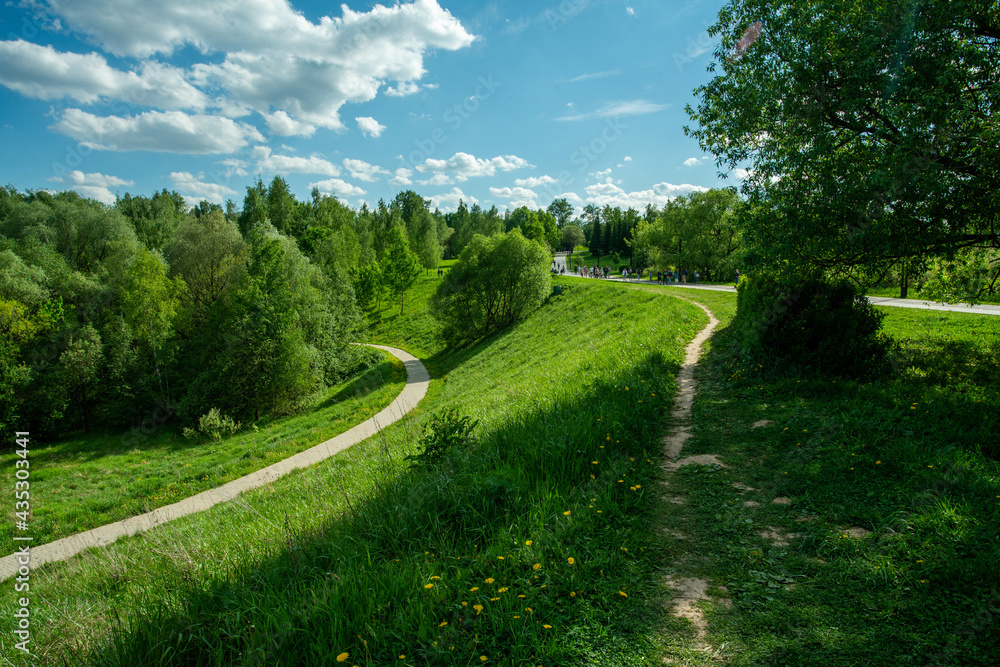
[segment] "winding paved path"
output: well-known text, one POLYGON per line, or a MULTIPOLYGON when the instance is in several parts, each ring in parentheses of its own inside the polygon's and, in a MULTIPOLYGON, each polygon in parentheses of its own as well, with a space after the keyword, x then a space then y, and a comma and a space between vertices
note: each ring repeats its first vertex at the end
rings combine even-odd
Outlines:
MULTIPOLYGON (((179 518, 205 510, 234 498, 241 493, 269 484, 296 469, 307 467, 324 460, 374 435, 382 428, 400 419, 414 408, 426 394, 430 380, 429 373, 419 360, 403 350, 386 346, 369 345, 395 356, 403 362, 407 375, 406 385, 392 403, 373 417, 343 433, 302 452, 223 485, 149 512, 35 547, 28 542, 17 542, 16 546, 30 546, 27 566, 32 570, 46 563, 68 559, 86 549, 108 545, 123 536, 131 536, 179 518)), ((16 575, 21 564, 18 553, 0 558, 0 581, 16 575)))

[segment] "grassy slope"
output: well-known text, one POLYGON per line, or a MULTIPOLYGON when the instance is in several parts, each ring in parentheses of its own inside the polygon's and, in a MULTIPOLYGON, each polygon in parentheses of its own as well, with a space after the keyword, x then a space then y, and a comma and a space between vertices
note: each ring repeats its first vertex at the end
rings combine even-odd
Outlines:
MULTIPOLYGON (((216 443, 184 439, 171 424, 155 424, 147 434, 140 431, 135 444, 123 444, 132 433, 93 433, 30 448, 31 484, 40 491, 32 496, 31 533, 36 545, 137 515, 213 488, 276 462, 344 432, 386 407, 401 391, 406 378, 402 363, 386 354, 384 362, 328 391, 324 401, 302 414, 269 421, 216 443)), ((0 538, 8 545, 13 531, 13 519, 0 526, 0 538)), ((0 468, 13 469, 16 452, 10 451, 0 456, 0 468)), ((0 496, 5 506, 13 508, 13 485, 9 485, 0 496)))
MULTIPOLYGON (((717 606, 710 611, 710 641, 732 665, 994 665, 1000 663, 1000 649, 993 630, 1000 607, 1000 464, 1000 373, 1000 324, 995 317, 886 309, 885 329, 903 343, 897 379, 869 385, 801 378, 759 378, 724 357, 726 332, 720 332, 700 374, 701 390, 694 407, 695 435, 685 452, 718 454, 728 469, 687 466, 679 473, 678 488, 690 496, 684 511, 664 516, 668 528, 689 533, 689 540, 672 541, 679 557, 674 576, 700 576, 727 588, 733 607, 717 606), (760 534, 771 529, 789 536, 789 544, 783 546, 760 534), (852 527, 874 531, 866 537, 853 537, 852 527), (775 424, 753 429, 754 421, 773 420, 775 424), (740 493, 733 483, 745 484, 754 490, 740 493), (773 504, 774 498, 789 498, 790 504, 773 504)), ((714 664, 689 641, 680 641, 672 653, 689 664, 714 664)))
MULTIPOLYGON (((354 664, 444 664, 479 664, 482 655, 495 662, 558 664, 632 664, 656 646, 661 592, 654 575, 663 558, 649 525, 660 500, 652 489, 658 477, 659 441, 683 346, 707 320, 695 307, 656 294, 566 281, 568 288, 525 323, 477 347, 452 355, 436 347, 419 312, 419 294, 409 297, 412 340, 376 328, 379 340, 427 353, 435 378, 428 398, 416 413, 385 429, 378 438, 231 503, 89 556, 33 574, 32 589, 40 596, 33 612, 37 646, 47 647, 41 665, 77 642, 105 664, 151 664, 151 651, 193 664, 328 664, 330 657, 348 651, 354 664), (479 420, 477 444, 442 469, 420 473, 402 465, 430 411, 452 406, 479 420), (117 612, 130 630, 109 647, 106 627, 117 612)), ((425 298, 436 279, 421 280, 425 298)), ((9 637, 9 621, 2 621, 0 637, 9 637)))

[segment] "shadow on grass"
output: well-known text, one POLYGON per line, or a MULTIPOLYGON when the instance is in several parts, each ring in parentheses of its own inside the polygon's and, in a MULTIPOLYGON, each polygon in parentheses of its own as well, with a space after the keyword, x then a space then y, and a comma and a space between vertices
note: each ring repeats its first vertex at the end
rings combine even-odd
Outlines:
MULTIPOLYGON (((413 469, 382 479, 375 495, 354 504, 352 512, 311 534, 291 534, 276 556, 225 577, 181 586, 179 613, 176 602, 151 599, 142 613, 125 615, 111 644, 96 648, 88 658, 70 657, 77 664, 198 664, 327 665, 343 651, 351 654, 350 664, 469 664, 483 654, 506 664, 569 664, 596 658, 603 664, 633 664, 650 649, 664 614, 655 575, 661 559, 649 522, 660 501, 656 491, 665 397, 672 395, 678 366, 656 353, 574 395, 562 393, 543 406, 521 412, 480 436, 472 447, 453 451, 444 464, 429 470, 413 469)), ((476 346, 438 363, 443 372, 482 350, 476 346)))

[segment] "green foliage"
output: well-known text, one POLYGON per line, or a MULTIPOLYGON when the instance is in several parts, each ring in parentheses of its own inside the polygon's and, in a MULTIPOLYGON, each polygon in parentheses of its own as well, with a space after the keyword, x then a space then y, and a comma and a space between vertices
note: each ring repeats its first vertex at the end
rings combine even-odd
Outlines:
POLYGON ((413 284, 420 272, 421 265, 418 256, 410 249, 408 241, 401 228, 395 225, 389 233, 386 245, 385 263, 382 273, 384 282, 393 296, 400 298, 400 314, 403 312, 405 294, 413 284))
POLYGON ((477 235, 463 252, 458 261, 445 276, 432 299, 431 310, 443 325, 443 336, 451 345, 462 346, 506 328, 522 318, 543 302, 550 291, 551 276, 549 272, 550 258, 546 249, 538 242, 528 240, 515 228, 509 233, 488 238, 477 235))
POLYGON ((562 227, 560 238, 560 244, 564 250, 573 251, 576 247, 585 244, 585 237, 580 227, 574 224, 568 224, 562 227))
POLYGON ((695 89, 699 105, 687 111, 698 127, 684 129, 716 158, 721 170, 747 169, 743 187, 749 206, 739 217, 753 263, 773 267, 789 261, 825 268, 864 265, 884 269, 903 259, 947 255, 962 247, 1000 248, 996 225, 1000 196, 994 167, 1000 160, 1000 124, 997 114, 1000 74, 996 66, 997 4, 968 0, 945 2, 870 2, 734 0, 725 5, 708 34, 721 38, 712 81, 695 89), (760 28, 753 44, 738 44, 752 24, 760 28))
POLYGON ((737 313, 733 326, 734 351, 746 368, 823 374, 836 377, 867 378, 883 376, 889 371, 892 343, 880 330, 884 313, 876 309, 855 286, 843 280, 832 282, 815 276, 765 276, 742 277, 740 282, 737 313))
POLYGON ((460 415, 457 409, 452 408, 431 415, 429 422, 424 425, 423 433, 418 443, 419 454, 405 456, 405 459, 411 461, 411 467, 433 467, 440 464, 455 452, 471 446, 473 442, 471 434, 480 421, 473 421, 468 415, 460 415))
POLYGON ((975 303, 985 298, 992 297, 1000 292, 1000 250, 973 249, 959 252, 949 258, 936 258, 932 263, 927 280, 920 291, 921 296, 939 301, 975 303))
MULTIPOLYGON (((222 413, 218 409, 213 407, 205 414, 200 417, 198 421, 198 431, 204 436, 215 442, 219 442, 225 437, 237 432, 241 429, 241 424, 222 413)), ((184 437, 193 437, 195 432, 186 428, 184 431, 184 437)))

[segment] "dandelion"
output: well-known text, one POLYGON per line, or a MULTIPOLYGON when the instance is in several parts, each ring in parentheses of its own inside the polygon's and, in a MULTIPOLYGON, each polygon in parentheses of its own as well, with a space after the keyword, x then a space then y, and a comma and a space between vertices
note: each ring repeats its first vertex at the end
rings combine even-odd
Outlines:
POLYGON ((477 613, 477 616, 481 614, 484 607, 480 604, 475 604, 477 605, 473 605, 473 609, 475 609, 477 613))
POLYGON ((629 387, 626 386, 625 391, 629 391, 629 387))
POLYGON ((876 465, 880 465, 882 461, 878 460, 874 463, 876 463, 876 465))
POLYGON ((349 653, 347 652, 343 652, 336 657, 336 661, 339 662, 345 662, 349 657, 349 653))
POLYGON ((484 580, 486 584, 490 584, 494 583, 495 580, 491 577, 484 580))
POLYGON ((572 591, 571 590, 570 597, 574 598, 576 597, 576 593, 572 591))
POLYGON ((509 588, 507 587, 503 587, 499 589, 498 590, 499 593, 503 593, 509 590, 509 588))
POLYGON ((440 580, 441 578, 440 576, 436 576, 436 575, 429 578, 433 581, 440 580))
POLYGON ((425 589, 429 589, 433 588, 434 584, 433 583, 429 583, 424 586, 425 589))
POLYGON ((533 612, 532 608, 528 607, 526 607, 526 611, 530 613, 534 613, 533 612))
POLYGON ((403 654, 399 655, 399 657, 400 660, 404 660, 406 656, 404 655, 406 654, 403 654))
POLYGON ((628 596, 625 592, 621 591, 619 591, 619 595, 627 598, 628 596))
POLYGON ((592 461, 592 465, 598 465, 598 461, 594 460, 596 461, 592 461))
POLYGON ((568 563, 571 565, 575 564, 575 560, 573 557, 569 557, 568 559, 568 563))
POLYGON ((522 594, 519 594, 518 597, 519 598, 523 599, 526 598, 526 595, 522 594))
POLYGON ((543 626, 544 629, 551 629, 552 627, 551 625, 545 624, 543 626))
POLYGON ((532 541, 531 540, 527 540, 525 543, 526 546, 530 546, 532 545, 532 541))
POLYGON ((571 513, 572 512, 568 510, 563 513, 565 516, 569 516, 571 513))
POLYGON ((532 569, 537 571, 540 567, 540 563, 535 563, 532 568, 532 569))
POLYGON ((448 622, 446 621, 444 621, 439 624, 439 627, 443 627, 448 625, 448 622))
POLYGON ((490 598, 491 603, 492 602, 498 601, 501 599, 498 597, 492 597, 494 598, 490 598))
POLYGON ((482 655, 481 654, 480 659, 482 662, 486 662, 488 659, 486 655, 482 655))
POLYGON ((502 556, 497 556, 498 560, 503 560, 506 558, 502 556))

